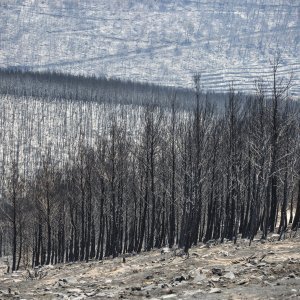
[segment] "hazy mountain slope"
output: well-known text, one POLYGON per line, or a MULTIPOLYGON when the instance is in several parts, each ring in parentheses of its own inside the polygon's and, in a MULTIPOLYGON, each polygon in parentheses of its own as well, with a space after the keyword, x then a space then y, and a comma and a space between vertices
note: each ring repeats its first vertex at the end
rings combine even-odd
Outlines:
POLYGON ((217 1, 213 0, 202 1, 148 1, 58 0, 54 1, 46 0, 1 0, 0 5, 1 12, 0 21, 0 67, 15 66, 28 67, 34 70, 49 69, 61 70, 65 72, 113 76, 173 85, 192 86, 191 76, 196 72, 202 72, 203 89, 225 90, 233 80, 238 88, 252 89, 256 78, 260 76, 264 76, 270 72, 270 57, 279 49, 282 55, 282 63, 281 74, 288 76, 293 70, 296 84, 293 90, 293 94, 300 95, 300 65, 300 5, 298 1, 250 0, 217 1))

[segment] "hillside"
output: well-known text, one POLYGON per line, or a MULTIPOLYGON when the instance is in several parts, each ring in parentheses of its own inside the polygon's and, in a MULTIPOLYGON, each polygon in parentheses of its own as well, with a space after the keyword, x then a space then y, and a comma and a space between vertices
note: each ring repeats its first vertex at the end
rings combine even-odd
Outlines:
POLYGON ((2 260, 0 275, 0 299, 11 299, 12 297, 26 299, 168 299, 292 299, 298 299, 300 295, 300 270, 299 237, 288 239, 280 242, 276 241, 277 237, 273 235, 268 242, 263 243, 256 239, 249 248, 248 241, 240 240, 235 246, 232 242, 227 242, 221 245, 201 245, 191 249, 189 258, 174 255, 172 251, 163 254, 157 249, 149 253, 142 253, 138 255, 127 255, 124 263, 121 257, 86 263, 70 263, 66 265, 48 266, 35 269, 36 275, 33 270, 28 271, 24 270, 5 275, 6 267, 2 260))
POLYGON ((0 5, 1 12, 0 21, 0 67, 18 67, 33 70, 55 70, 77 74, 115 77, 177 86, 192 87, 192 75, 196 72, 202 72, 201 82, 204 90, 226 91, 233 80, 236 89, 252 90, 256 79, 262 77, 266 79, 270 72, 270 60, 278 50, 282 54, 280 75, 289 76, 293 71, 294 77, 294 86, 292 93, 298 96, 300 92, 299 84, 300 78, 300 32, 300 6, 297 1, 253 0, 215 1, 217 0, 197 1, 180 0, 172 1, 132 1, 110 1, 98 0, 82 1, 60 0, 53 1, 43 0, 1 0, 0 5))
POLYGON ((230 0, 226 1, 150 0, 0 0, 0 298, 29 299, 135 299, 287 299, 300 297, 300 263, 299 240, 300 216, 300 48, 300 0, 230 0))

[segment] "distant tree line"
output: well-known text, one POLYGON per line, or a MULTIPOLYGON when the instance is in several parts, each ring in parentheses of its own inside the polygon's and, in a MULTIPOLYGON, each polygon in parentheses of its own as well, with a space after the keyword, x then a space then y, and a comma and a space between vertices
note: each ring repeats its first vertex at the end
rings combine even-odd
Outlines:
MULTIPOLYGON (((180 109, 193 109, 194 105, 194 91, 190 89, 177 88, 137 82, 128 80, 126 81, 115 78, 97 77, 88 77, 81 75, 71 75, 55 72, 35 72, 25 69, 12 67, 8 69, 0 69, 0 94, 5 95, 32 97, 48 99, 65 100, 84 102, 91 102, 112 104, 135 105, 141 105, 158 102, 160 106, 168 107, 170 103, 169 98, 176 92, 177 104, 180 109)), ((223 101, 224 94, 210 92, 210 100, 218 107, 219 103, 223 101)))
MULTIPOLYGON (((200 242, 215 240, 222 242, 226 239, 236 241, 238 237, 247 238, 251 242, 259 232, 261 239, 266 239, 269 232, 278 232, 283 239, 289 223, 294 230, 298 229, 300 220, 299 103, 288 98, 289 82, 283 84, 278 77, 277 65, 273 67, 272 93, 267 93, 260 84, 257 94, 246 98, 232 90, 223 98, 221 111, 209 97, 200 91, 200 76, 195 76, 196 93, 186 102, 194 102, 191 109, 183 109, 175 90, 168 94, 168 105, 159 105, 159 101, 146 101, 149 94, 143 95, 143 106, 136 105, 129 119, 127 115, 128 111, 117 105, 97 133, 93 144, 86 144, 86 137, 89 127, 86 119, 81 120, 77 138, 69 145, 67 158, 62 165, 57 163, 56 157, 59 151, 65 150, 62 141, 53 152, 50 147, 40 159, 33 176, 26 176, 19 163, 23 158, 16 138, 13 155, 3 152, 3 156, 10 156, 10 160, 6 162, 5 175, 1 177, 1 204, 0 243, 1 255, 12 254, 12 271, 24 266, 32 266, 115 257, 127 253, 146 251, 164 246, 183 248, 187 252, 190 247, 200 242)), ((74 79, 74 83, 68 86, 63 98, 73 97, 79 83, 81 95, 90 93, 90 81, 97 87, 96 79, 88 79, 86 89, 84 79, 74 79)), ((60 81, 62 86, 65 81, 49 76, 48 80, 43 81, 36 91, 43 98, 43 90, 47 89, 47 97, 51 98, 50 91, 54 93, 60 81)), ((19 90, 16 84, 16 92, 11 85, 10 93, 29 97, 27 84, 19 90)), ((35 74, 29 73, 25 76, 24 82, 29 82, 35 74)), ((47 77, 45 73, 36 78, 47 77)), ((18 81, 23 77, 17 73, 18 81)))

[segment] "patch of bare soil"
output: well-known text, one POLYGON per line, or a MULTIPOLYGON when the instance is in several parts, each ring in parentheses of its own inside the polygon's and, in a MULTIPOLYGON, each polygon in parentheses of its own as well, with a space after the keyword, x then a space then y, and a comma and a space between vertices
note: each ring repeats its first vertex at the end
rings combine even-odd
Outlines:
POLYGON ((169 249, 154 251, 137 255, 127 256, 124 264, 122 258, 109 259, 102 261, 95 261, 88 263, 72 263, 61 265, 43 267, 34 271, 21 271, 10 274, 5 274, 6 268, 0 268, 0 299, 146 299, 287 299, 300 299, 300 238, 296 237, 277 242, 277 235, 265 242, 255 240, 250 247, 248 240, 239 240, 236 244, 230 243, 201 245, 190 249, 189 258, 169 249))

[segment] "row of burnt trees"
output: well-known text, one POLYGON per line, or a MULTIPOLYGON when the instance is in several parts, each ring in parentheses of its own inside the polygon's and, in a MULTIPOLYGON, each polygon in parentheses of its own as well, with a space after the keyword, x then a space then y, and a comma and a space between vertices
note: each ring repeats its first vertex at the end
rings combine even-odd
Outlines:
MULTIPOLYGON (((159 98, 160 106, 169 106, 169 96, 174 92, 175 88, 131 81, 123 81, 119 79, 100 77, 89 77, 78 75, 73 75, 54 72, 35 72, 18 68, 4 69, 0 69, 0 94, 50 99, 63 100, 68 100, 76 102, 88 102, 114 104, 122 104, 126 105, 130 104, 141 105, 148 104, 150 98, 154 97, 159 98)), ((194 105, 193 96, 193 91, 189 89, 176 88, 176 92, 178 101, 177 105, 181 108, 189 109, 194 105)), ((217 102, 222 96, 222 94, 214 94, 211 101, 217 102)))
POLYGON ((99 133, 94 147, 88 147, 85 143, 85 132, 80 129, 80 138, 74 145, 69 158, 62 167, 55 159, 57 153, 48 151, 34 177, 26 179, 19 170, 18 150, 11 160, 11 169, 7 178, 2 178, 1 235, 11 236, 12 270, 16 270, 22 265, 32 266, 73 261, 85 261, 161 247, 166 245, 170 247, 177 245, 187 251, 191 246, 203 241, 219 239, 237 240, 238 236, 252 240, 257 233, 264 239, 268 233, 278 230, 282 239, 290 222, 295 230, 300 222, 299 105, 286 97, 287 85, 276 85, 276 70, 274 70, 274 89, 271 97, 259 90, 256 96, 250 97, 245 103, 233 90, 228 94, 223 112, 217 111, 206 96, 200 93, 199 77, 195 77, 196 89, 196 103, 194 111, 183 111, 178 108, 175 94, 168 109, 152 104, 136 110, 138 128, 129 128, 127 117, 121 114, 107 120, 106 129, 99 133))

